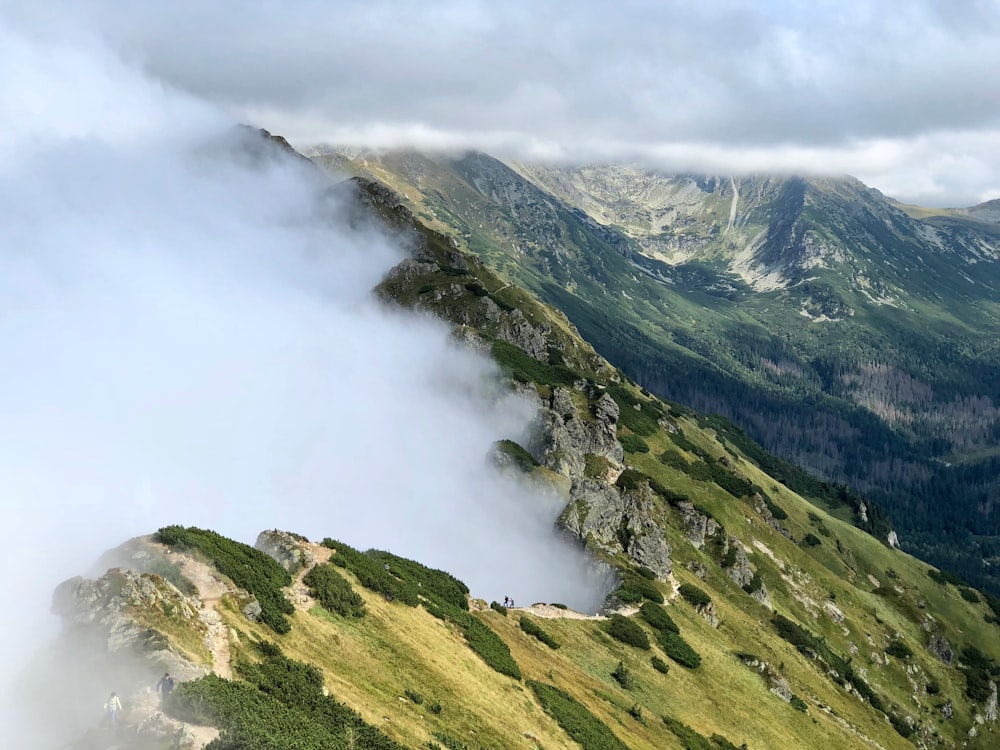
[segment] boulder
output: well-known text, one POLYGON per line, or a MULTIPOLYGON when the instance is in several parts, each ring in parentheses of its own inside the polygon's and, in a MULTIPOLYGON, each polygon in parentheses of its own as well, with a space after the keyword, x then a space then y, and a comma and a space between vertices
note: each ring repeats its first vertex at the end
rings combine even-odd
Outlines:
POLYGON ((255 543, 255 548, 270 556, 292 575, 315 564, 315 559, 312 553, 300 539, 291 533, 278 530, 268 530, 260 533, 255 543))

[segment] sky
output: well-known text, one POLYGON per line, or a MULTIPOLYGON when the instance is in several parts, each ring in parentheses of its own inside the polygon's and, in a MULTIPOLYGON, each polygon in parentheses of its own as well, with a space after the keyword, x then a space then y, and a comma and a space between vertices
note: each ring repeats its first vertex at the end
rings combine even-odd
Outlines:
MULTIPOLYGON (((491 459, 494 442, 505 437, 527 444, 536 417, 535 404, 508 389, 492 361, 455 342, 447 326, 435 319, 379 304, 371 290, 412 248, 410 238, 349 220, 350 203, 327 176, 304 161, 250 156, 247 130, 215 98, 167 84, 82 27, 43 28, 13 20, 0 9, 0 362, 0 571, 0 719, 5 747, 56 747, 80 728, 46 702, 44 722, 30 721, 7 697, 25 664, 59 628, 50 608, 52 590, 61 580, 87 573, 105 550, 174 522, 209 528, 251 545, 263 529, 283 528, 317 539, 330 535, 362 549, 380 547, 456 574, 486 600, 558 601, 595 612, 612 582, 583 550, 554 529, 563 501, 548 491, 497 469, 491 459)), ((111 685, 94 698, 90 719, 97 719, 111 685)), ((64 662, 54 679, 74 672, 64 662)), ((86 703, 73 707, 87 720, 86 703)))
POLYGON ((901 200, 936 206, 964 206, 1000 196, 1000 95, 993 79, 1000 68, 1000 0, 756 0, 587 2, 446 0, 434 3, 387 0, 197 2, 186 0, 159 4, 80 0, 54 14, 53 5, 7 0, 20 24, 52 34, 61 26, 90 30, 114 51, 168 84, 216 104, 232 116, 283 134, 299 147, 323 143, 484 149, 500 156, 567 161, 632 161, 672 171, 788 171, 851 174, 901 200))

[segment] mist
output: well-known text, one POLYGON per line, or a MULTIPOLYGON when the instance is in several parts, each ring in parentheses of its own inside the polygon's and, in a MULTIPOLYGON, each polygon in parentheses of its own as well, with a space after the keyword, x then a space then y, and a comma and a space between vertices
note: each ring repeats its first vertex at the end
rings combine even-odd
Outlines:
MULTIPOLYGON (((57 630, 48 606, 55 583, 86 570, 105 549, 172 523, 205 527, 250 544, 263 528, 284 528, 315 538, 333 536, 360 548, 379 547, 449 571, 468 583, 475 597, 562 602, 591 612, 603 596, 605 583, 582 551, 553 532, 561 500, 494 469, 488 458, 494 440, 526 438, 534 417, 533 406, 506 389, 493 363, 453 343, 447 327, 427 317, 384 307, 370 291, 407 250, 406 241, 373 227, 349 228, 342 194, 319 171, 292 160, 248 157, 244 132, 213 105, 146 76, 84 37, 30 38, 9 27, 0 29, 0 120, 12 124, 0 148, 0 458, 4 636, 0 652, 3 695, 26 660, 57 630)), ((18 719, 3 701, 2 725, 15 728, 18 719)))

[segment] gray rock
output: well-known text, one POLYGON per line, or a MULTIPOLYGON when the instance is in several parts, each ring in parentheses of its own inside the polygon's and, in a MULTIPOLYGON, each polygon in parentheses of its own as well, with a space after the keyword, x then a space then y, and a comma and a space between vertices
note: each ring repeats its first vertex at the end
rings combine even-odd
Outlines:
POLYGON ((553 391, 551 398, 542 404, 540 436, 536 439, 532 452, 545 466, 555 472, 572 478, 583 477, 585 465, 585 454, 590 453, 602 456, 616 463, 621 463, 624 454, 616 436, 616 427, 619 414, 615 402, 605 393, 594 406, 594 415, 580 415, 569 389, 557 386, 553 391))
POLYGON ((928 644, 928 649, 937 656, 946 665, 951 666, 954 659, 954 653, 947 639, 942 636, 935 636, 931 638, 928 644))
POLYGON ((733 540, 727 538, 727 547, 732 546, 735 550, 735 559, 733 564, 725 569, 726 575, 738 585, 741 587, 747 586, 753 579, 754 571, 742 546, 733 540))
POLYGON ((954 711, 953 705, 952 701, 947 701, 940 709, 943 717, 946 719, 950 719, 953 717, 954 711))
POLYGON ((991 681, 991 693, 986 702, 984 709, 984 716, 987 721, 996 721, 998 714, 998 690, 996 681, 991 681))
POLYGON ((703 514, 695 509, 692 503, 680 502, 676 506, 683 515, 687 537, 693 546, 699 549, 703 548, 707 538, 712 536, 718 531, 719 526, 715 519, 703 514))
POLYGON ((286 570, 293 575, 305 568, 315 564, 315 559, 310 550, 290 533, 278 530, 268 530, 260 533, 255 543, 255 548, 270 556, 286 570))
POLYGON ((257 600, 253 597, 242 609, 243 615, 249 620, 253 622, 257 622, 259 621, 262 610, 261 606, 257 600))
POLYGON ((660 580, 665 580, 672 570, 671 548, 664 538, 662 528, 653 516, 655 508, 654 496, 647 486, 623 493, 618 488, 587 479, 575 479, 570 490, 571 501, 560 517, 559 525, 582 541, 591 543, 613 553, 623 551, 634 561, 651 569, 660 580))

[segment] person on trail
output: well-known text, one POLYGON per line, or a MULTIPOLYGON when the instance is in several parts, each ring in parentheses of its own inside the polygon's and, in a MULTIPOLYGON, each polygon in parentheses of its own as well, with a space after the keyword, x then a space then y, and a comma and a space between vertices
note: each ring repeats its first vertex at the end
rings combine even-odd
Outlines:
POLYGON ((165 673, 156 684, 156 690, 160 696, 161 703, 167 698, 173 689, 175 684, 174 680, 169 673, 165 673))
POLYGON ((108 722, 113 725, 117 724, 120 715, 123 709, 120 700, 114 691, 110 695, 104 706, 105 714, 108 722))

